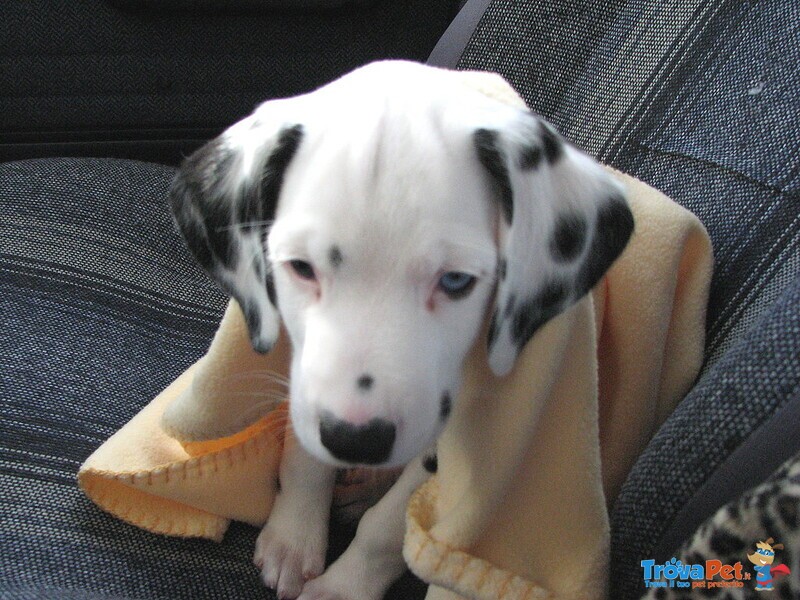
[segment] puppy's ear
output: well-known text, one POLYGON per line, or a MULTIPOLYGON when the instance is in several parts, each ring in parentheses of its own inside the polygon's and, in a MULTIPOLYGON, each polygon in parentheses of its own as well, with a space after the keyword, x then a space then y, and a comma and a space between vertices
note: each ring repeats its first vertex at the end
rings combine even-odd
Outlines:
POLYGON ((490 366, 495 374, 503 375, 510 371, 518 354, 540 326, 572 305, 593 287, 624 249, 633 231, 633 217, 620 186, 592 159, 568 144, 544 121, 525 111, 516 112, 507 123, 474 130, 473 142, 478 158, 487 172, 499 206, 499 244, 498 283, 488 340, 490 366))
POLYGON ((253 348, 260 353, 268 352, 278 338, 279 320, 272 277, 266 257, 265 239, 274 216, 284 176, 303 138, 302 125, 265 126, 254 116, 237 124, 199 149, 184 161, 171 186, 169 197, 174 218, 192 253, 201 265, 239 304, 245 316, 253 348))

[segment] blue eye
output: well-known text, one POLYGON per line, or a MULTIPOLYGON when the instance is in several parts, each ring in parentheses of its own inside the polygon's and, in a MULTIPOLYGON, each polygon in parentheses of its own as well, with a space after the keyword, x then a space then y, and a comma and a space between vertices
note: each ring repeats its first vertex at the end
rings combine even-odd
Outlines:
POLYGON ((438 288, 442 290, 450 299, 459 299, 464 297, 470 293, 476 281, 476 277, 466 273, 454 271, 443 273, 438 282, 438 288))

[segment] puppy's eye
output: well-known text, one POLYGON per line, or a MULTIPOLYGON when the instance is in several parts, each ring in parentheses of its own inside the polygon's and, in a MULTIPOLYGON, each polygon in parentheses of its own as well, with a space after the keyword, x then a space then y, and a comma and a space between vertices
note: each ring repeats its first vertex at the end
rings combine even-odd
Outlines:
POLYGON ((464 297, 471 292, 476 282, 476 277, 466 273, 454 271, 443 273, 438 282, 438 288, 444 292, 450 299, 459 299, 464 297))
POLYGON ((289 261, 289 265, 296 275, 302 279, 310 281, 316 280, 316 275, 313 267, 309 262, 297 259, 289 261))

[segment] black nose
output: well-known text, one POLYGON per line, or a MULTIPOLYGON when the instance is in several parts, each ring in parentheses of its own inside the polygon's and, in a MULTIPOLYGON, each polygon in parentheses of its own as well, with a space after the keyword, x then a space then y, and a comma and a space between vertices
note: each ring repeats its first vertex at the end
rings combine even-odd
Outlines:
POLYGON ((378 464, 386 462, 391 453, 396 434, 395 425, 382 419, 374 419, 363 425, 356 426, 336 418, 329 413, 323 413, 320 420, 320 430, 321 442, 335 458, 349 463, 370 464, 378 464))

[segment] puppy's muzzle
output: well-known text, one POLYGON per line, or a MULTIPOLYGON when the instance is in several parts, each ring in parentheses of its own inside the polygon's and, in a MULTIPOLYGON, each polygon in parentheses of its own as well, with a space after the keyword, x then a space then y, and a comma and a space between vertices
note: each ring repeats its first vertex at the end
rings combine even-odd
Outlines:
POLYGON ((394 424, 382 419, 374 419, 362 425, 355 425, 336 418, 330 412, 326 412, 321 415, 320 422, 320 439, 322 444, 331 454, 334 458, 348 463, 377 465, 386 462, 391 454, 395 442, 396 428, 394 424))

